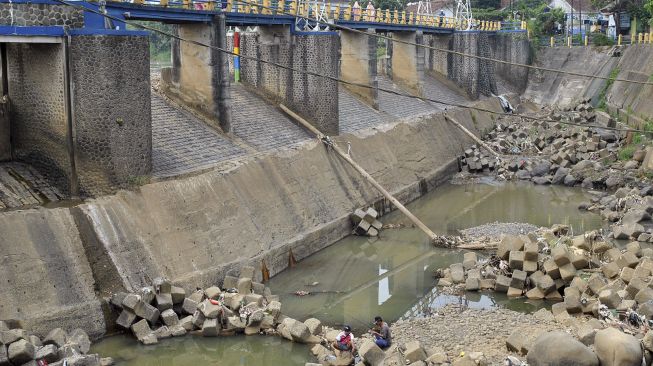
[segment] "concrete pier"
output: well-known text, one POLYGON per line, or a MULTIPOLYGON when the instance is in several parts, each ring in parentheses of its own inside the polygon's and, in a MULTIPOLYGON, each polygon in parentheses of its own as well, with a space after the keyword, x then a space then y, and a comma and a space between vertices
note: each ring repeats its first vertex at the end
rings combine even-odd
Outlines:
MULTIPOLYGON (((367 88, 345 84, 344 86, 362 98, 370 105, 378 110, 378 90, 377 67, 377 38, 354 32, 340 31, 341 49, 341 58, 340 77, 346 81, 359 84, 369 85, 371 88, 367 88)), ((369 29, 367 33, 374 33, 374 30, 369 29)))
POLYGON ((415 32, 396 32, 391 36, 396 40, 413 43, 409 44, 398 42, 393 42, 392 53, 392 74, 393 80, 404 87, 412 93, 420 96, 424 96, 424 72, 425 58, 424 60, 425 49, 413 44, 424 44, 424 37, 421 31, 415 32))

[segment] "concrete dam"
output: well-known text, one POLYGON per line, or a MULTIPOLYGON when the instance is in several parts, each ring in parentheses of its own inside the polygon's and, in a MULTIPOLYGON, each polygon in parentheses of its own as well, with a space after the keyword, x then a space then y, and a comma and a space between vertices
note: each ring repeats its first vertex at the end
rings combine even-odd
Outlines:
POLYGON ((189 292, 224 282, 226 276, 239 276, 243 266, 255 268, 252 280, 258 283, 351 234, 350 214, 357 208, 373 206, 383 215, 393 207, 373 186, 280 108, 281 103, 349 150, 352 158, 403 203, 411 202, 441 186, 460 170, 460 157, 476 141, 444 117, 452 117, 479 138, 493 130, 503 111, 498 95, 505 95, 514 107, 530 111, 545 106, 573 106, 584 100, 604 101, 609 112, 622 117, 632 126, 643 126, 651 117, 651 86, 603 79, 609 76, 646 81, 653 72, 653 48, 648 44, 625 46, 620 57, 613 57, 610 47, 534 49, 523 29, 500 29, 489 22, 472 31, 461 31, 441 20, 431 23, 393 17, 357 22, 337 14, 335 23, 363 32, 335 28, 320 32, 298 29, 293 17, 278 14, 208 11, 119 3, 74 2, 74 6, 54 0, 0 2, 0 37, 3 96, 0 111, 0 286, 0 319, 16 323, 43 338, 52 328, 83 329, 93 340, 115 332, 116 316, 108 303, 113 293, 138 291, 160 277, 189 292), (171 66, 151 71, 148 32, 127 27, 126 21, 171 23, 175 37, 171 41, 171 66), (571 72, 567 74, 543 71, 539 66, 571 72), (242 29, 236 47, 233 26, 242 29), (108 28, 101 11, 113 17, 108 28), (604 77, 587 78, 578 73, 604 77))

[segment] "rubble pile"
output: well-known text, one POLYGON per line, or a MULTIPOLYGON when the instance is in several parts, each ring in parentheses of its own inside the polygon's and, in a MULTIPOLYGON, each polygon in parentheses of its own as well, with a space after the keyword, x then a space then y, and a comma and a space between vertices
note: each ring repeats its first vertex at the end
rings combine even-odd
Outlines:
POLYGON ((559 302, 552 306, 553 317, 558 320, 564 320, 575 314, 586 314, 603 319, 614 315, 613 310, 625 317, 635 314, 643 321, 653 319, 653 289, 648 286, 653 272, 653 248, 640 248, 639 242, 631 242, 622 250, 605 240, 595 231, 573 237, 567 236, 564 226, 557 225, 551 229, 542 230, 519 236, 507 235, 503 237, 495 254, 488 259, 479 260, 475 252, 464 253, 464 263, 456 263, 441 271, 440 286, 462 285, 467 291, 490 290, 507 293, 510 297, 525 296, 529 299, 545 299, 559 302))
POLYGON ((373 208, 371 207, 366 210, 360 209, 360 208, 355 210, 351 217, 351 220, 354 227, 353 234, 361 236, 365 236, 376 237, 384 226, 377 218, 379 213, 373 208))
POLYGON ((463 166, 467 167, 468 172, 473 173, 480 173, 486 171, 494 171, 498 161, 496 157, 487 155, 481 148, 480 150, 476 144, 464 151, 464 155, 461 160, 463 166))
POLYGON ((599 213, 604 219, 613 223, 612 228, 612 237, 619 240, 635 240, 641 242, 653 242, 653 223, 651 220, 651 214, 653 214, 653 186, 648 185, 641 188, 634 188, 622 187, 612 194, 601 192, 595 192, 594 196, 590 202, 582 203, 578 209, 599 213))
MULTIPOLYGON (((499 119, 494 129, 485 136, 486 144, 502 155, 495 170, 498 177, 509 180, 527 180, 540 185, 550 184, 572 186, 581 186, 587 189, 606 189, 613 190, 628 184, 639 187, 642 183, 640 167, 647 164, 647 151, 642 148, 635 150, 630 160, 622 161, 618 159, 619 151, 632 140, 634 135, 603 128, 617 126, 615 120, 603 111, 594 111, 590 105, 584 101, 573 109, 561 110, 544 110, 533 115, 536 117, 560 122, 554 123, 507 116, 499 119), (589 123, 600 127, 582 126, 589 123), (565 125, 566 121, 575 125, 565 125)), ((482 155, 475 145, 465 151, 463 159, 468 162, 471 158, 475 162, 468 172, 481 172, 484 165, 480 162, 484 161, 489 164, 496 159, 482 155), (480 164, 480 170, 475 163, 480 164)))
POLYGON ((101 358, 96 354, 88 354, 91 344, 89 337, 82 329, 75 329, 69 333, 60 328, 53 329, 42 339, 26 330, 18 328, 11 329, 6 322, 0 320, 0 365, 38 365, 45 364, 53 366, 60 366, 66 364, 70 366, 96 366, 113 364, 113 360, 109 358, 101 358))
POLYGON ((240 333, 248 335, 259 334, 280 334, 289 339, 304 343, 319 342, 304 324, 281 314, 281 304, 276 295, 272 295, 268 287, 253 281, 255 271, 254 267, 248 266, 241 268, 239 277, 226 275, 222 287, 212 286, 205 289, 199 289, 189 294, 183 288, 174 286, 166 278, 156 278, 151 286, 145 287, 135 293, 115 293, 109 301, 115 309, 119 310, 120 314, 116 322, 119 327, 131 330, 140 342, 147 345, 157 343, 159 339, 183 336, 189 333, 210 337, 240 333))

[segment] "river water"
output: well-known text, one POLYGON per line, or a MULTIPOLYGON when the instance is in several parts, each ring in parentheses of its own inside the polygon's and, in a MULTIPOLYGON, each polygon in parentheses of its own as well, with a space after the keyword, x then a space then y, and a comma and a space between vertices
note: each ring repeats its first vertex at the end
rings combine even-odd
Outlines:
MULTIPOLYGON (((326 324, 334 326, 349 324, 358 332, 366 330, 375 315, 380 315, 389 323, 403 317, 419 315, 450 303, 463 303, 471 307, 485 308, 499 306, 529 312, 548 305, 544 302, 529 302, 523 299, 508 299, 503 295, 488 292, 453 295, 439 294, 432 270, 462 261, 463 251, 432 247, 423 233, 416 228, 385 229, 377 239, 351 236, 305 259, 271 279, 268 285, 274 294, 280 294, 283 314, 302 320, 314 316, 326 324), (311 292, 308 296, 297 296, 293 293, 299 290, 311 292)), ((523 222, 541 226, 550 226, 557 223, 568 224, 578 233, 602 227, 601 218, 597 215, 577 210, 578 203, 590 200, 590 195, 579 189, 554 186, 534 186, 530 184, 487 182, 483 184, 445 185, 408 205, 409 209, 437 234, 456 234, 458 230, 493 222, 523 222)), ((94 346, 92 351, 115 358, 119 365, 193 365, 201 363, 213 365, 302 365, 311 359, 308 347, 283 341, 274 337, 247 337, 213 338, 191 337, 164 340, 155 346, 141 347, 129 336, 116 336, 105 339, 94 346)), ((407 221, 400 212, 396 211, 381 218, 384 223, 403 223, 407 221)))

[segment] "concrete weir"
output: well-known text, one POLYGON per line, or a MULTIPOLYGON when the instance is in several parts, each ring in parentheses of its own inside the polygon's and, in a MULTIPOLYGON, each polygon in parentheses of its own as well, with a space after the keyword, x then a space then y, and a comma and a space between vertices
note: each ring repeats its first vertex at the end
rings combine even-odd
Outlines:
MULTIPOLYGON (((189 289, 219 282, 226 273, 247 263, 261 269, 263 262, 273 275, 287 267, 290 250, 297 259, 301 259, 348 235, 351 229, 348 217, 353 208, 378 201, 381 196, 348 166, 315 140, 292 149, 282 149, 270 154, 242 161, 236 168, 217 169, 192 177, 148 184, 135 191, 121 191, 115 195, 98 198, 71 209, 37 209, 0 213, 0 231, 11 233, 0 237, 0 248, 3 254, 3 277, 11 280, 0 282, 0 289, 6 296, 0 311, 1 319, 19 319, 28 324, 38 324, 35 330, 44 332, 53 325, 46 320, 55 318, 66 327, 80 326, 96 337, 104 333, 106 324, 98 298, 124 287, 127 291, 139 288, 158 276, 164 276, 189 289)), ((457 170, 456 157, 471 139, 437 114, 413 122, 387 125, 384 131, 371 132, 365 136, 345 135, 342 140, 351 141, 353 158, 403 202, 414 200, 446 179, 457 170)), ((478 134, 492 126, 492 119, 486 113, 476 113, 473 119, 468 110, 451 113, 468 128, 478 134)), ((497 100, 481 101, 483 107, 500 110, 497 100)))

